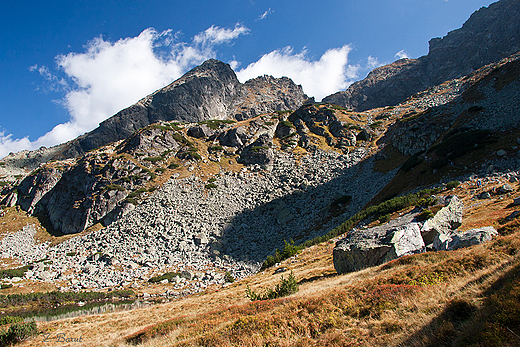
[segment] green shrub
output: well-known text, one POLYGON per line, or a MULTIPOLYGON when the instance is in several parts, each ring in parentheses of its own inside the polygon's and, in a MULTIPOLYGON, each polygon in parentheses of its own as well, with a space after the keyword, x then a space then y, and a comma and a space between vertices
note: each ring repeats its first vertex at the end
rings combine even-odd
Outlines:
POLYGON ((286 120, 281 122, 284 126, 294 128, 294 126, 290 121, 286 120))
POLYGON ((7 315, 0 318, 0 325, 5 325, 14 323, 18 323, 23 321, 23 318, 18 316, 11 316, 7 315))
POLYGON ((0 270, 0 278, 7 278, 20 277, 24 277, 25 275, 25 273, 29 268, 28 264, 27 266, 19 267, 20 268, 10 269, 0 270))
POLYGON ((168 272, 164 274, 152 277, 148 280, 148 282, 153 283, 158 283, 166 279, 169 281, 178 276, 180 277, 181 274, 177 272, 168 272))
POLYGON ((207 149, 211 152, 222 151, 224 148, 222 146, 218 145, 214 146, 212 146, 207 149))
POLYGON ((215 182, 217 179, 213 177, 209 179, 208 182, 211 183, 215 182))
POLYGON ((133 198, 138 197, 143 193, 147 191, 147 189, 145 188, 141 188, 135 191, 130 193, 127 197, 128 198, 133 198))
POLYGON ((235 279, 231 274, 229 271, 225 273, 225 281, 228 283, 232 283, 236 280, 235 279))
POLYGON ((250 149, 254 152, 258 152, 263 149, 269 149, 269 147, 265 146, 254 146, 250 149))
POLYGON ((128 198, 128 197, 124 200, 127 202, 134 205, 138 205, 139 204, 137 200, 134 198, 128 198))
POLYGON ((13 285, 11 284, 0 284, 0 289, 8 289, 13 287, 13 285))
POLYGON ((435 205, 437 203, 437 199, 434 197, 429 196, 431 197, 422 198, 417 201, 416 206, 419 207, 426 207, 435 205))
POLYGON ((180 165, 176 163, 170 163, 168 167, 170 169, 175 169, 179 167, 180 165))
POLYGON ((16 323, 11 325, 7 331, 0 331, 0 346, 7 346, 18 343, 38 334, 38 329, 36 323, 33 321, 26 323, 16 323))
POLYGON ((66 256, 73 256, 77 255, 77 252, 70 252, 66 253, 66 256))
POLYGON ((152 163, 155 163, 163 160, 164 158, 160 156, 156 156, 158 157, 147 157, 142 160, 148 161, 152 163))
POLYGON ((10 182, 4 181, 0 181, 0 187, 6 186, 10 184, 10 182))
POLYGON ((163 173, 167 170, 165 168, 159 167, 155 169, 155 172, 162 173, 163 173))
POLYGON ((382 126, 383 123, 381 121, 377 121, 369 125, 371 127, 369 128, 375 129, 382 126))
POLYGON ((426 220, 434 217, 434 213, 430 210, 429 209, 425 209, 415 218, 419 221, 424 221, 426 220))
POLYGON ((252 290, 247 285, 246 293, 247 297, 252 301, 263 300, 268 300, 287 296, 298 292, 299 288, 298 284, 292 270, 287 280, 281 276, 280 282, 276 285, 274 289, 268 289, 262 294, 257 293, 252 290))
POLYGON ((205 187, 207 189, 213 189, 218 187, 217 185, 213 183, 208 183, 210 184, 206 184, 205 187))
POLYGON ((290 242, 284 241, 284 248, 282 252, 278 249, 275 250, 275 256, 268 256, 264 262, 262 263, 261 270, 268 268, 285 259, 287 259, 300 252, 304 248, 302 245, 294 246, 294 240, 290 240, 290 242))
POLYGON ((119 185, 114 184, 110 184, 106 186, 105 185, 104 190, 110 190, 125 191, 125 188, 119 185))
POLYGON ((446 184, 446 189, 450 190, 455 188, 459 186, 460 184, 460 182, 458 181, 451 181, 446 184))
POLYGON ((0 166, 4 166, 7 164, 4 162, 0 162, 0 166))

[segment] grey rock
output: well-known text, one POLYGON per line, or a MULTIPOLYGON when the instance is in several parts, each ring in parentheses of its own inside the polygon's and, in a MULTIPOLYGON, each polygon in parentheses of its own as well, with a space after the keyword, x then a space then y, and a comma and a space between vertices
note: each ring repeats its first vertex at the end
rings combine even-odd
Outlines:
POLYGON ((514 191, 514 190, 511 185, 507 184, 503 184, 505 185, 500 186, 498 190, 498 191, 500 194, 504 194, 509 193, 514 191))
POLYGON ((197 138, 209 137, 213 135, 214 131, 206 125, 204 124, 200 124, 202 125, 197 125, 189 128, 187 132, 187 135, 197 138))
POLYGON ((444 240, 444 235, 448 235, 462 224, 462 219, 464 208, 463 202, 456 196, 453 196, 447 206, 443 207, 433 218, 427 220, 421 228, 421 234, 426 245, 434 244, 434 248, 442 242, 438 239, 444 240), (437 239, 437 241, 433 241, 437 239))
POLYGON ((491 194, 488 192, 483 192, 478 195, 478 199, 489 199, 491 198, 491 194))
POLYGON ((451 237, 452 239, 449 243, 448 250, 456 250, 456 249, 468 247, 492 240, 492 238, 498 236, 498 233, 494 227, 489 226, 487 227, 478 228, 465 231, 461 232, 457 232, 451 237))
POLYGON ((347 233, 346 237, 337 242, 333 252, 333 260, 336 271, 340 274, 356 271, 372 266, 378 265, 405 255, 415 254, 424 251, 425 245, 421 235, 421 223, 413 221, 418 213, 410 213, 391 221, 384 225, 362 230, 352 230, 347 233))

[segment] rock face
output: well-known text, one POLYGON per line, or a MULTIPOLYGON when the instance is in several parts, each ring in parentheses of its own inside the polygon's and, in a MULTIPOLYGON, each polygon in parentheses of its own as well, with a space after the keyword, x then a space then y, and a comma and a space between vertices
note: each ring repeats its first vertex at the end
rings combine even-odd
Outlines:
POLYGON ((362 111, 372 108, 398 104, 412 95, 425 89, 468 74, 487 64, 498 61, 520 50, 520 0, 502 0, 492 4, 488 8, 484 7, 472 14, 462 28, 452 31, 442 38, 435 38, 429 41, 429 54, 418 59, 402 59, 388 65, 375 69, 363 80, 352 84, 346 91, 333 94, 323 99, 323 101, 343 106, 353 110, 362 111))
POLYGON ((424 251, 425 245, 421 235, 421 223, 414 220, 417 215, 418 215, 418 211, 404 215, 384 225, 367 229, 353 230, 347 233, 346 237, 336 243, 333 253, 333 260, 336 271, 340 274, 356 271, 372 266, 378 265, 405 255, 419 253, 424 251))
POLYGON ((144 98, 135 104, 123 110, 101 123, 98 128, 70 142, 63 153, 64 157, 75 157, 87 151, 112 142, 128 138, 134 132, 142 128, 159 121, 168 121, 197 122, 212 119, 236 118, 241 120, 253 117, 260 114, 280 110, 295 109, 303 104, 307 97, 303 92, 301 86, 296 85, 288 78, 277 79, 269 76, 260 77, 242 84, 238 80, 230 66, 214 59, 210 59, 167 86, 144 98))

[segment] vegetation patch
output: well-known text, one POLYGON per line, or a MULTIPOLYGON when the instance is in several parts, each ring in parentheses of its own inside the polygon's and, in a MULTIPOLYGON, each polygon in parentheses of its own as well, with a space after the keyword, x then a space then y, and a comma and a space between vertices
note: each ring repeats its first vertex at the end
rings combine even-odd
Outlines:
POLYGON ((274 289, 268 289, 262 294, 257 293, 252 290, 248 286, 246 290, 246 296, 252 301, 265 300, 269 300, 287 296, 295 293, 299 291, 299 286, 294 275, 292 271, 287 279, 283 279, 283 274, 279 282, 274 289))
POLYGON ((156 163, 163 160, 164 158, 160 156, 155 156, 157 157, 147 157, 142 160, 148 161, 152 163, 156 163))
POLYGON ((148 282, 153 283, 158 283, 166 279, 167 280, 170 282, 176 277, 179 276, 179 278, 181 274, 177 272, 168 272, 164 274, 152 277, 148 280, 148 282))
POLYGON ((19 277, 23 277, 25 276, 25 272, 29 270, 29 264, 25 266, 13 269, 10 269, 0 270, 0 278, 8 278, 19 277))
POLYGON ((210 184, 206 184, 205 187, 207 189, 214 189, 218 187, 217 185, 213 183, 208 183, 210 184))
POLYGON ((229 124, 233 124, 237 122, 234 120, 229 120, 225 119, 227 120, 207 120, 196 123, 200 125, 204 124, 207 125, 210 129, 215 130, 216 130, 223 127, 223 126, 229 124))
POLYGON ((125 188, 119 185, 114 184, 110 184, 106 186, 102 189, 105 190, 110 190, 125 191, 125 188))
POLYGON ((0 330, 0 346, 9 346, 14 344, 19 343, 33 336, 38 334, 38 329, 36 323, 34 321, 26 323, 16 323, 11 325, 7 331, 3 330, 0 330))

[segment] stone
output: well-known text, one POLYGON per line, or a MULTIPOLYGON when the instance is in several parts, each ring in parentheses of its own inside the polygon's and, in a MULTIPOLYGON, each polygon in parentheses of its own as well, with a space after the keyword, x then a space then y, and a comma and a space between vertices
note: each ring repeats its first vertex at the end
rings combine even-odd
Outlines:
POLYGON ((504 150, 502 149, 500 150, 499 150, 496 152, 497 156, 504 156, 508 153, 504 150))
MULTIPOLYGON (((437 212, 437 213, 433 218, 426 220, 421 229, 421 233, 424 241, 427 246, 434 243, 434 239, 438 239, 440 234, 448 235, 462 224, 462 218, 464 207, 463 203, 457 196, 453 196, 447 205, 437 212)), ((443 242, 437 241, 434 246, 443 242)), ((444 240, 444 237, 440 238, 444 240)))
POLYGON ((207 245, 209 242, 208 238, 207 237, 204 233, 200 233, 194 236, 194 238, 195 244, 201 246, 207 245))
POLYGON ((498 236, 498 232, 495 228, 491 226, 486 227, 478 228, 460 232, 457 232, 451 237, 452 239, 448 244, 447 250, 456 250, 456 249, 468 247, 492 240, 492 238, 498 236))
POLYGON ((189 128, 187 132, 187 135, 196 138, 211 137, 214 133, 214 131, 205 124, 200 124, 202 125, 197 125, 189 128))
POLYGON ((277 274, 285 272, 288 270, 286 267, 280 267, 282 268, 277 268, 274 272, 273 274, 277 274))
POLYGON ((514 191, 514 190, 511 185, 507 184, 503 184, 505 185, 500 186, 498 190, 499 193, 502 194, 506 194, 514 191))
POLYGON ((423 252, 425 248, 424 242, 421 236, 421 223, 414 221, 419 212, 415 212, 404 215, 381 226, 360 230, 353 229, 347 233, 346 237, 338 241, 333 251, 333 261, 336 271, 340 274, 356 271, 369 267, 378 265, 402 256, 423 252))
POLYGON ((491 198, 491 194, 488 192, 484 192, 480 193, 478 196, 477 195, 478 199, 484 200, 482 199, 489 199, 491 198))

